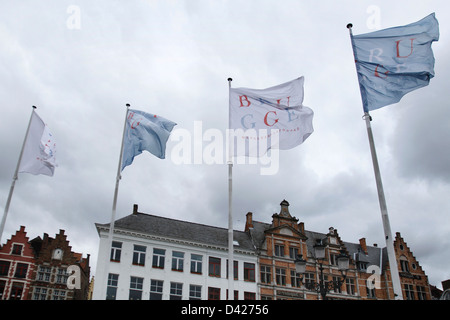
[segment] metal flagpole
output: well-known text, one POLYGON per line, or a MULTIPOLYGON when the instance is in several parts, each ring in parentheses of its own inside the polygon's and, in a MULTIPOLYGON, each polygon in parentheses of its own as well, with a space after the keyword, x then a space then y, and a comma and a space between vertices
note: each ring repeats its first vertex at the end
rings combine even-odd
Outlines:
MULTIPOLYGON (((233 232, 232 207, 232 169, 233 165, 232 160, 231 145, 232 147, 231 138, 231 133, 230 129, 231 122, 230 115, 229 113, 228 138, 228 197, 229 195, 228 202, 228 284, 228 300, 234 300, 234 262, 233 232)), ((228 78, 229 88, 230 92, 232 78, 228 78)), ((230 93, 229 98, 230 100, 230 93)))
POLYGON ((111 220, 110 225, 108 237, 108 243, 107 250, 108 250, 105 263, 105 287, 104 285, 105 290, 104 293, 106 299, 106 291, 108 278, 109 268, 109 260, 108 256, 112 246, 114 229, 117 202, 118 194, 119 184, 121 177, 121 171, 123 151, 123 147, 124 139, 126 128, 126 121, 127 121, 130 104, 126 104, 126 114, 124 124, 122 139, 120 152, 118 168, 117 172, 115 189, 113 201, 111 220))
MULTIPOLYGON (((369 112, 365 112, 363 118, 365 121, 367 130, 371 153, 375 176, 382 219, 383 226, 385 237, 388 256, 389 264, 391 270, 391 274, 394 293, 394 299, 399 300, 403 300, 402 290, 401 287, 397 261, 393 244, 393 239, 388 214, 385 196, 378 162, 371 125, 371 121, 372 119, 369 112)), ((349 30, 355 62, 355 64, 357 59, 354 48, 353 43, 352 24, 350 23, 346 26, 349 30)), ((358 79, 359 81, 359 74, 357 71, 358 79)))
POLYGON ((30 117, 28 125, 23 143, 15 171, 10 189, 5 208, 0 227, 0 246, 1 244, 1 240, 5 225, 9 209, 12 196, 15 186, 15 184, 18 179, 18 173, 23 154, 29 131, 34 111, 36 108, 36 106, 32 106, 33 109, 30 117))

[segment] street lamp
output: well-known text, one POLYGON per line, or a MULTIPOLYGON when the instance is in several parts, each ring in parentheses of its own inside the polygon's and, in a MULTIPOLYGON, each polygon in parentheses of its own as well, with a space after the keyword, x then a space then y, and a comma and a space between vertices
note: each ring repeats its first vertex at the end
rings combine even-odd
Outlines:
MULTIPOLYGON (((345 254, 345 250, 341 250, 341 253, 337 256, 336 261, 337 259, 338 270, 342 273, 342 278, 339 278, 330 282, 325 282, 323 272, 323 261, 325 258, 325 245, 323 244, 321 239, 317 239, 315 245, 313 246, 314 250, 314 256, 317 264, 318 261, 320 273, 319 278, 319 282, 314 282, 306 284, 305 285, 308 289, 312 289, 321 294, 322 297, 325 301, 327 293, 331 290, 339 290, 345 280, 346 276, 346 272, 349 268, 349 256, 345 254)), ((296 272, 300 274, 304 274, 306 270, 306 260, 303 259, 302 255, 299 255, 295 261, 296 272)), ((301 280, 303 284, 303 277, 301 280)))

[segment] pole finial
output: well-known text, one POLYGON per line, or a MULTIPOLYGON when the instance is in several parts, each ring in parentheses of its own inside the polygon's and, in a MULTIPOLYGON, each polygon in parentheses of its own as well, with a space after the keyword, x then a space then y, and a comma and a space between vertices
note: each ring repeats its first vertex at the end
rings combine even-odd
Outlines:
POLYGON ((127 102, 126 107, 129 108, 130 106, 129 102, 128 104, 127 102))
POLYGON ((347 26, 348 29, 351 29, 353 27, 352 23, 348 23, 347 26))
POLYGON ((232 81, 232 78, 229 78, 226 80, 231 81, 232 81))
POLYGON ((32 107, 33 109, 37 109, 37 107, 33 105, 32 107))

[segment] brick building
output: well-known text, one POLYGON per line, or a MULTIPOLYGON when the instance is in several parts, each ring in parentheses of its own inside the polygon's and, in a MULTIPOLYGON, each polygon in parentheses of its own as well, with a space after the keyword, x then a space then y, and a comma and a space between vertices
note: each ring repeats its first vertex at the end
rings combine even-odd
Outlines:
POLYGON ((35 259, 34 250, 32 247, 26 234, 25 227, 21 226, 19 230, 0 248, 0 300, 25 300, 29 293, 32 277, 35 267, 35 259))
POLYGON ((73 252, 63 229, 53 239, 46 234, 42 238, 38 237, 31 240, 26 236, 25 227, 21 226, 14 236, 0 249, 0 300, 83 300, 87 298, 90 272, 89 261, 89 255, 84 259, 80 253, 73 252), (69 266, 73 266, 80 282, 75 283, 80 288, 69 289, 68 282, 69 274, 67 270, 69 266))
MULTIPOLYGON (((381 248, 376 245, 368 246, 365 238, 361 238, 358 243, 345 242, 340 237, 336 228, 330 227, 327 233, 316 232, 305 230, 304 224, 290 214, 288 201, 282 200, 280 212, 272 215, 272 223, 265 223, 253 220, 253 213, 247 213, 245 230, 251 237, 258 251, 260 274, 259 290, 261 295, 261 299, 300 299, 315 300, 320 299, 319 293, 313 288, 319 281, 319 265, 314 256, 314 246, 318 240, 325 245, 325 259, 321 261, 325 282, 333 282, 343 281, 342 286, 338 289, 332 288, 327 295, 328 299, 366 300, 371 299, 394 299, 394 297, 386 248, 381 248), (342 252, 350 257, 349 270, 345 271, 345 276, 338 270, 337 257, 342 252), (307 261, 306 272, 302 275, 296 273, 295 260, 299 254, 307 261)), ((397 233, 394 244, 398 264, 404 300, 431 300, 428 278, 399 233, 397 233)))

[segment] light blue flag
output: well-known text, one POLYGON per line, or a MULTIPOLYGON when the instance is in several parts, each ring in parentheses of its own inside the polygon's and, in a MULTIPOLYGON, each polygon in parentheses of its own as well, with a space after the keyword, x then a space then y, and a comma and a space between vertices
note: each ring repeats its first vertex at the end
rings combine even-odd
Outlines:
POLYGON ((134 157, 146 150, 161 159, 165 158, 166 143, 172 130, 176 123, 159 116, 147 113, 142 111, 129 109, 127 118, 123 145, 122 170, 133 162, 134 157))
POLYGON ((367 112, 398 102, 406 93, 428 85, 430 80, 434 75, 434 58, 431 46, 432 42, 439 40, 439 25, 433 13, 419 21, 405 26, 395 27, 364 34, 352 36, 352 42, 364 111, 367 112))

